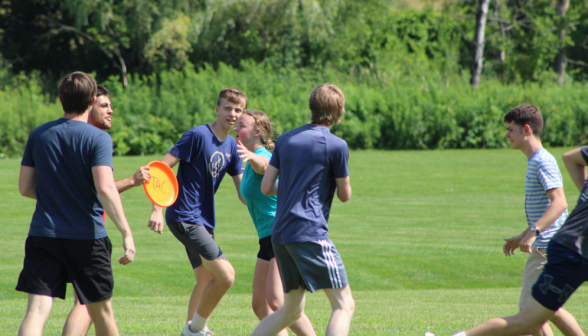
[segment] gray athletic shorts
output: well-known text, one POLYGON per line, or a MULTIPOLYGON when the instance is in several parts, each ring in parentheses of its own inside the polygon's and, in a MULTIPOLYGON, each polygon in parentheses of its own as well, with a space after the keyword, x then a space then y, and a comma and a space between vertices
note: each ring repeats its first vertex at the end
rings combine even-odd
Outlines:
POLYGON ((203 225, 195 224, 171 222, 172 223, 167 223, 168 227, 173 234, 185 247, 190 262, 193 269, 199 267, 202 263, 201 257, 207 260, 226 259, 223 254, 220 248, 215 242, 213 232, 203 225))
POLYGON ((340 256, 333 243, 329 240, 314 241, 287 245, 273 244, 273 248, 283 284, 284 293, 287 293, 302 286, 304 288, 312 293, 320 289, 331 289, 342 288, 348 285, 348 281, 345 269, 340 256))

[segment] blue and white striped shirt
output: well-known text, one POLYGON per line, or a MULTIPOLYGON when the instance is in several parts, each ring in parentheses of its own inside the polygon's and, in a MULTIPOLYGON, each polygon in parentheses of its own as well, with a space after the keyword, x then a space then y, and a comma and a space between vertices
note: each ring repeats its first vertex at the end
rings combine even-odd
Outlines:
MULTIPOLYGON (((525 186, 525 211, 529 227, 533 226, 545 212, 551 203, 545 191, 563 186, 562 177, 556 161, 552 155, 543 148, 539 148, 528 161, 525 186)), ((550 227, 542 232, 537 238, 533 246, 535 248, 546 248, 549 241, 566 220, 568 216, 567 208, 550 227)))

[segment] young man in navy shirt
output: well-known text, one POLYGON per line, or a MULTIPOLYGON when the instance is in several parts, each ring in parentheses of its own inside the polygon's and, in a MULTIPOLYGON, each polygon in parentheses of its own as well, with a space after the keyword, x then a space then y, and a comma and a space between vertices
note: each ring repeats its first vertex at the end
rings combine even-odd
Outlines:
POLYGON ((346 272, 340 256, 328 235, 328 220, 332 201, 335 194, 343 203, 351 198, 351 190, 348 168, 348 148, 346 142, 330 133, 331 126, 339 122, 344 112, 345 97, 342 91, 334 85, 325 84, 316 88, 311 94, 309 104, 312 115, 312 123, 283 134, 278 140, 271 160, 263 179, 261 189, 265 195, 278 195, 277 211, 272 232, 272 241, 275 255, 283 283, 285 295, 284 304, 282 308, 262 320, 252 335, 274 335, 300 318, 304 309, 305 289, 311 292, 323 289, 331 304, 332 313, 325 335, 348 335, 354 308, 354 303, 348 283, 346 272), (279 189, 277 180, 279 175, 279 189))
POLYGON ((36 128, 29 137, 22 160, 19 181, 20 195, 37 200, 25 248, 24 266, 15 289, 29 293, 27 311, 19 330, 19 335, 41 335, 44 324, 50 312, 54 297, 65 298, 66 284, 71 281, 81 303, 86 304, 90 315, 95 324, 96 335, 119 335, 110 301, 114 284, 111 265, 112 246, 108 238, 102 217, 105 210, 123 236, 124 255, 118 261, 124 265, 134 261, 135 247, 131 231, 124 214, 119 194, 116 188, 112 168, 112 140, 108 134, 87 123, 89 113, 95 100, 97 90, 95 81, 88 75, 82 72, 75 72, 63 78, 59 85, 59 96, 64 112, 64 117, 36 128))
MULTIPOLYGON (((248 103, 246 96, 240 90, 229 88, 220 92, 216 108, 217 119, 212 123, 195 127, 187 131, 168 153, 161 160, 172 168, 179 163, 177 178, 180 188, 176 202, 167 209, 165 218, 169 229, 185 247, 197 281, 191 296, 188 310, 187 323, 182 333, 184 336, 197 335, 204 336, 212 334, 207 325, 207 320, 224 295, 233 284, 235 275, 234 269, 214 240, 213 232, 216 226, 214 196, 225 174, 232 176, 239 198, 244 205, 246 203, 239 193, 242 174, 242 163, 238 153, 235 139, 228 134, 236 124, 239 117, 247 107, 248 103)), ((156 232, 161 233, 163 229, 163 219, 162 208, 154 205, 148 226, 156 232)))

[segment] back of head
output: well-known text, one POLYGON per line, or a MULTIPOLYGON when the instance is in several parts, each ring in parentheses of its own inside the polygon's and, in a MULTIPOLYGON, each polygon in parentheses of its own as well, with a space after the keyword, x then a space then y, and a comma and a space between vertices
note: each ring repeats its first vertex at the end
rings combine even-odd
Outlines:
POLYGON ((345 98, 341 89, 334 85, 330 84, 324 84, 317 87, 311 94, 309 101, 309 105, 312 115, 312 124, 331 125, 339 123, 341 118, 345 112, 344 105, 345 107, 345 98))
POLYGON ((524 127, 524 125, 529 125, 533 133, 536 137, 540 137, 541 132, 543 125, 543 120, 542 115, 539 108, 527 103, 519 105, 507 113, 504 118, 504 123, 513 123, 520 127, 524 127))
POLYGON ((242 106, 243 110, 247 109, 248 105, 248 100, 245 94, 239 90, 234 88, 227 88, 220 91, 217 101, 217 106, 220 106, 221 99, 225 99, 230 102, 234 104, 239 104, 242 106))
POLYGON ((261 141, 262 145, 268 149, 268 150, 272 150, 275 146, 273 141, 273 137, 274 131, 273 126, 268 116, 264 112, 257 110, 247 110, 242 113, 247 114, 253 118, 255 122, 254 128, 255 132, 260 134, 261 141))
POLYGON ((58 88, 59 96, 64 112, 67 113, 83 114, 91 105, 97 93, 97 85, 93 78, 84 72, 74 72, 63 77, 59 84, 58 88))

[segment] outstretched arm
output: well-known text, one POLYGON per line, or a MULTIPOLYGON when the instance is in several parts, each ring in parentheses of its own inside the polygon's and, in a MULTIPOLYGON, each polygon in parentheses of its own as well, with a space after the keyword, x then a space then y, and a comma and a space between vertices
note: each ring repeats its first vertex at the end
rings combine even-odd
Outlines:
MULTIPOLYGON (((154 232, 161 234, 163 230, 164 225, 163 214, 163 208, 153 204, 152 209, 152 213, 149 220, 148 225, 154 232)), ((172 168, 182 160, 168 153, 160 160, 171 168, 172 168)))
POLYGON ((240 193, 240 185, 242 178, 243 175, 241 174, 233 176, 232 177, 238 196, 239 200, 245 205, 246 205, 246 202, 240 193))
POLYGON ((143 166, 138 169, 132 176, 121 180, 115 181, 116 187, 119 193, 121 193, 133 187, 140 186, 146 181, 150 181, 150 175, 149 166, 143 166))
POLYGON ((262 193, 266 195, 277 195, 278 189, 278 183, 277 179, 279 175, 279 169, 278 169, 271 165, 268 165, 262 181, 261 188, 262 193))
POLYGON ((108 215, 122 235, 123 237, 123 241, 124 255, 119 259, 119 263, 125 265, 133 261, 136 250, 135 249, 134 241, 130 227, 125 216, 119 194, 114 182, 113 172, 111 166, 96 166, 92 168, 93 177, 98 196, 108 215))
POLYGON ((337 196, 341 202, 345 202, 349 200, 351 197, 352 193, 352 189, 350 185, 350 176, 340 178, 336 178, 336 182, 337 188, 336 190, 337 196))
POLYGON ((243 165, 248 161, 252 168, 257 174, 264 175, 268 165, 269 165, 269 158, 260 155, 254 154, 256 153, 250 151, 242 144, 240 139, 237 144, 239 156, 243 162, 243 165))
POLYGON ((584 159, 581 152, 581 148, 578 148, 567 152, 563 154, 562 158, 564 162, 572 180, 579 191, 581 192, 583 188, 586 177, 586 171, 585 167, 587 164, 584 159))
POLYGON ((35 171, 35 167, 25 166, 21 165, 20 173, 19 178, 19 190, 21 195, 36 200, 36 192, 35 171))

